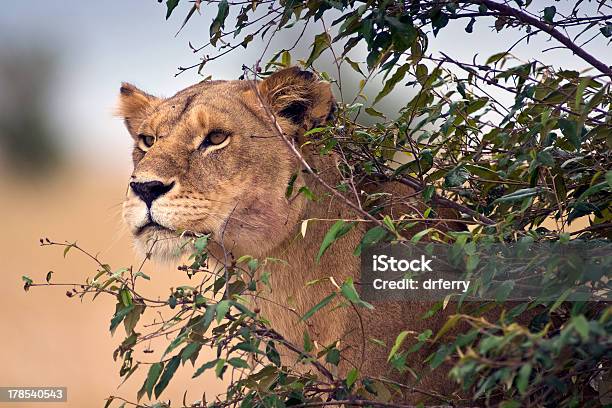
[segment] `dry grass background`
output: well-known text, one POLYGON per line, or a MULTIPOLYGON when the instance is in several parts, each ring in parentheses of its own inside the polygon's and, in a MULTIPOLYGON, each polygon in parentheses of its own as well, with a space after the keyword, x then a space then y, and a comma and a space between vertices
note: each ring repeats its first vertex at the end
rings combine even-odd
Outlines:
MULTIPOLYGON (((102 295, 93 302, 88 298, 84 301, 65 297, 66 287, 35 287, 25 294, 20 276, 27 275, 37 282, 44 282, 47 271, 54 270, 53 282, 79 282, 95 273, 95 267, 89 259, 72 250, 64 260, 60 247, 39 247, 38 239, 43 236, 56 240, 77 240, 80 246, 100 253, 100 257, 114 268, 140 263, 141 259, 134 254, 128 233, 122 225, 120 203, 124 194, 126 175, 83 174, 78 171, 64 171, 57 177, 26 183, 0 176, 2 227, 0 238, 0 272, 2 276, 0 303, 0 320, 2 327, 0 345, 0 386, 68 386, 68 403, 9 404, 0 402, 1 408, 31 406, 102 407, 108 394, 121 395, 133 400, 146 375, 147 367, 135 374, 118 390, 120 361, 113 362, 112 352, 123 339, 124 332, 121 326, 112 338, 108 329, 114 308, 115 299, 102 295)), ((187 401, 198 400, 205 391, 209 399, 223 390, 222 383, 214 378, 214 373, 208 372, 194 380, 190 380, 193 370, 189 363, 179 370, 162 397, 181 403, 184 390, 188 389, 187 401)), ((142 292, 155 297, 169 295, 169 287, 187 283, 185 275, 169 265, 148 264, 144 269, 153 279, 141 283, 142 292)), ((139 354, 139 358, 154 362, 164 350, 154 343, 155 354, 139 354)), ((202 362, 214 352, 203 350, 198 361, 202 362)), ((140 323, 152 320, 154 316, 149 312, 140 323)))

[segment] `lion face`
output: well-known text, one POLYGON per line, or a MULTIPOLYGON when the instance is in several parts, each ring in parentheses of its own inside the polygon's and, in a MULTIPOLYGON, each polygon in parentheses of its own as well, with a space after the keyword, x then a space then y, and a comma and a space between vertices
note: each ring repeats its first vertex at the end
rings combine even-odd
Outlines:
POLYGON ((312 73, 290 68, 278 72, 259 83, 243 81, 209 81, 192 86, 167 99, 154 97, 125 82, 120 91, 119 111, 134 141, 133 158, 134 167, 123 208, 124 218, 139 249, 158 257, 179 256, 193 235, 210 234, 228 250, 238 254, 262 255, 285 240, 297 224, 304 202, 299 198, 290 202, 285 196, 287 184, 295 173, 301 182, 299 163, 278 133, 262 106, 260 98, 270 107, 284 133, 290 138, 300 138, 304 131, 317 125, 327 118, 334 106, 329 84, 317 80, 312 73))

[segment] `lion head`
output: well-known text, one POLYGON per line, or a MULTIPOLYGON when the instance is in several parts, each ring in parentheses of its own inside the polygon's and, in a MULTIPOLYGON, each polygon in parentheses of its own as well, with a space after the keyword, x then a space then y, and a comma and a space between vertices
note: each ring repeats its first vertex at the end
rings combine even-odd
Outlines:
POLYGON ((120 90, 119 111, 134 142, 133 153, 134 168, 123 207, 123 215, 139 249, 158 257, 178 256, 194 234, 210 234, 234 253, 262 254, 285 241, 299 220, 303 199, 287 200, 285 193, 289 180, 297 175, 299 183, 302 176, 298 160, 278 133, 276 126, 270 118, 270 111, 274 114, 278 125, 289 139, 299 140, 305 131, 325 121, 335 108, 329 83, 318 80, 312 73, 294 67, 279 71, 262 81, 205 81, 187 88, 168 98, 158 98, 142 91, 130 84, 123 83, 120 90))

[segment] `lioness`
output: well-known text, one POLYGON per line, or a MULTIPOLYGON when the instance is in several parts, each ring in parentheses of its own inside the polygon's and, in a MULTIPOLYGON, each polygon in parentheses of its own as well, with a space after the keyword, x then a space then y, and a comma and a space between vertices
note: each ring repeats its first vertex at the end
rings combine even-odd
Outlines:
MULTIPOLYGON (((352 253, 370 224, 362 222, 335 244, 319 263, 314 260, 323 238, 331 225, 331 221, 312 221, 303 239, 300 234, 301 221, 307 219, 353 219, 361 217, 342 200, 329 194, 312 176, 302 171, 298 159, 278 133, 278 128, 298 146, 303 144, 306 131, 325 122, 334 113, 335 103, 329 83, 318 80, 313 74, 294 67, 282 70, 259 82, 239 81, 206 81, 190 87, 167 99, 154 97, 125 82, 120 89, 119 111, 134 142, 133 157, 134 167, 124 205, 124 217, 138 246, 146 251, 153 239, 157 241, 152 251, 155 258, 175 257, 175 251, 187 237, 178 237, 177 230, 209 234, 235 256, 275 257, 287 260, 289 265, 272 266, 272 290, 267 301, 260 301, 261 313, 270 320, 272 326, 290 341, 301 345, 304 328, 297 319, 333 290, 332 281, 306 289, 305 282, 332 276, 338 284, 350 276, 358 280, 359 258, 352 253), (297 174, 294 191, 307 184, 321 200, 309 201, 303 194, 288 200, 285 193, 289 182, 297 174), (274 112, 277 124, 270 120, 269 112, 274 112), (294 307, 293 313, 280 305, 294 307)), ((378 304, 374 310, 359 310, 360 317, 353 308, 339 308, 330 313, 317 313, 307 322, 310 335, 322 346, 342 338, 341 348, 346 349, 338 369, 345 374, 353 365, 359 368, 361 374, 375 377, 388 375, 387 349, 373 344, 368 338, 381 339, 390 347, 400 331, 405 329, 417 334, 427 328, 438 329, 444 322, 450 311, 428 320, 420 319, 432 304, 391 302, 378 304)), ((305 158, 329 185, 336 186, 341 180, 335 154, 323 155, 307 145, 302 150, 305 158)), ((452 395, 454 385, 443 368, 433 375, 427 375, 418 382, 417 388, 452 395)), ((394 182, 369 188, 405 197, 415 193, 407 187, 394 182)), ((387 206, 386 213, 397 216, 423 205, 403 199, 397 204, 387 206)), ((409 365, 415 372, 426 371, 423 360, 432 351, 426 348, 413 355, 409 365)), ((405 400, 434 402, 426 393, 408 392, 405 400)), ((400 381, 409 384, 416 380, 407 373, 400 381)))

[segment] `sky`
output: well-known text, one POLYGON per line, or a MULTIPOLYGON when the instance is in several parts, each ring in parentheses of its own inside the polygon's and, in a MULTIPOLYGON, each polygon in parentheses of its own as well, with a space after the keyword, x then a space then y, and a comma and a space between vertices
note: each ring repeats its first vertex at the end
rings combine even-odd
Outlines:
MULTIPOLYGON (((0 58, 12 49, 31 50, 46 49, 55 61, 55 68, 49 73, 50 89, 48 112, 53 125, 71 155, 84 158, 92 165, 107 168, 125 169, 129 167, 131 142, 120 120, 112 115, 121 81, 128 81, 155 95, 168 96, 202 79, 193 69, 176 77, 177 67, 190 65, 198 61, 198 56, 189 49, 188 44, 200 45, 208 41, 208 28, 215 10, 205 8, 201 16, 195 15, 179 36, 175 35, 189 7, 184 1, 169 19, 165 20, 166 6, 154 0, 112 0, 100 1, 56 0, 52 1, 22 0, 5 3, 0 14, 0 58)), ((484 59, 508 46, 523 34, 510 32, 499 34, 493 32, 486 22, 478 22, 472 35, 466 34, 463 29, 465 23, 455 24, 451 22, 436 39, 431 37, 429 51, 435 53, 442 51, 463 60, 471 60, 475 53, 484 59)), ((252 65, 261 53, 263 44, 254 42, 247 50, 241 50, 206 66, 204 73, 218 79, 234 79, 241 75, 241 64, 252 65)), ((566 51, 555 50, 542 54, 540 50, 557 45, 554 40, 541 36, 528 44, 523 44, 514 50, 515 55, 526 60, 534 55, 548 63, 580 69, 586 64, 566 51)), ((383 111, 393 111, 408 101, 416 90, 404 88, 395 91, 392 97, 381 105, 383 111)), ((604 41, 588 44, 588 50, 612 65, 612 53, 604 41)), ((572 5, 569 1, 554 2, 534 0, 533 11, 554 3, 560 11, 572 5)), ((272 43, 270 55, 284 41, 294 42, 290 35, 283 35, 277 43, 272 43)), ((304 58, 309 54, 306 46, 298 51, 298 57, 304 58)), ((318 26, 306 35, 313 36, 320 31, 318 26)), ((328 52, 321 58, 329 61, 331 57, 328 52)), ((329 65, 323 64, 325 70, 329 65)))

